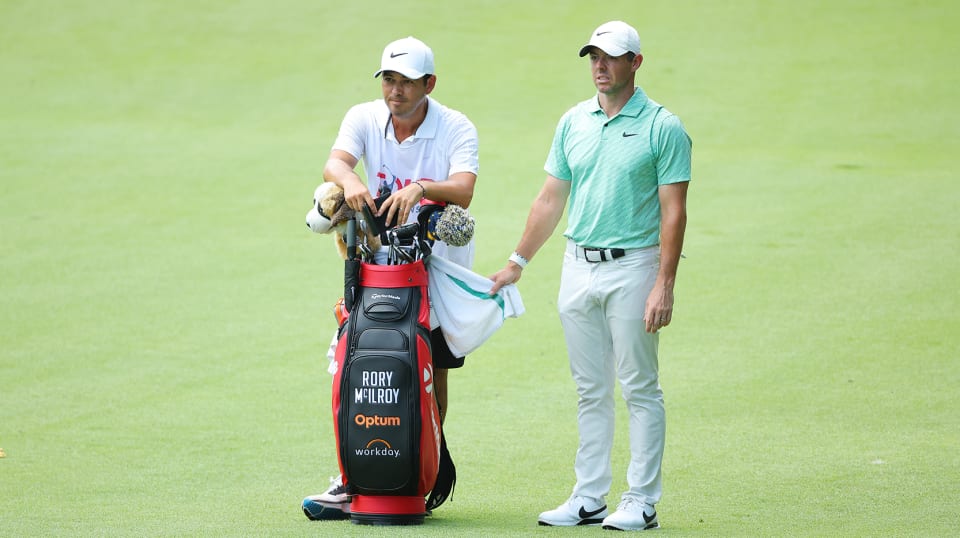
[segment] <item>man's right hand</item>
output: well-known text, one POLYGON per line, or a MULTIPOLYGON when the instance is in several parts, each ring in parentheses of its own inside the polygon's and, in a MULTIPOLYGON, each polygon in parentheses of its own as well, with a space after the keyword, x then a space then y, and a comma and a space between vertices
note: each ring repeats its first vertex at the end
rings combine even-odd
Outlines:
POLYGON ((343 188, 345 201, 350 208, 357 212, 362 212, 364 206, 369 207, 375 214, 376 208, 374 200, 366 184, 363 183, 359 176, 355 176, 353 180, 345 181, 343 188))
POLYGON ((510 260, 505 267, 489 278, 494 281, 494 284, 488 293, 494 295, 504 286, 518 282, 522 275, 522 268, 510 260))

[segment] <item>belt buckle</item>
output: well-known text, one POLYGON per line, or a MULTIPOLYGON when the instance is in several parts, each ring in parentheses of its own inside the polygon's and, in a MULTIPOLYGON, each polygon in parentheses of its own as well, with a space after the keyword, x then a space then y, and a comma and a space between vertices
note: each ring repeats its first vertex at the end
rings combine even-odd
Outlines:
POLYGON ((599 249, 591 248, 581 247, 583 251, 584 260, 590 263, 598 263, 604 261, 606 261, 606 257, 604 253, 603 249, 599 249), (591 254, 595 254, 595 258, 591 258, 591 254))
POLYGON ((597 263, 614 260, 624 256, 627 252, 623 249, 617 248, 611 248, 607 249, 603 248, 577 247, 582 250, 584 260, 590 263, 597 263), (591 253, 596 256, 591 257, 591 253))

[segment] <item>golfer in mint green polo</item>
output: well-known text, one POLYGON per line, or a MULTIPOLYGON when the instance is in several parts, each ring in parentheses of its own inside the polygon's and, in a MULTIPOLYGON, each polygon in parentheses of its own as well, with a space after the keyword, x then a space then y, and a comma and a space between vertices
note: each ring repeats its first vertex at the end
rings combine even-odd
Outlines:
POLYGON ((525 231, 507 265, 492 277, 495 283, 491 292, 519 280, 524 267, 555 230, 569 201, 565 251, 559 291, 558 307, 567 345, 570 369, 577 388, 579 442, 574 467, 576 482, 568 499, 557 508, 539 514, 540 525, 568 526, 598 524, 610 529, 642 530, 660 526, 655 507, 662 494, 661 468, 665 431, 665 414, 658 374, 659 330, 671 324, 674 301, 673 290, 685 231, 687 186, 691 177, 691 141, 678 117, 651 99, 634 83, 643 59, 637 31, 626 23, 614 20, 597 28, 579 54, 588 57, 597 94, 569 110, 559 122, 545 167, 548 176, 529 213, 525 231), (626 471, 628 490, 622 493, 616 511, 608 511, 606 498, 612 485, 611 455, 614 436, 615 384, 619 382, 629 416, 630 462, 626 471))

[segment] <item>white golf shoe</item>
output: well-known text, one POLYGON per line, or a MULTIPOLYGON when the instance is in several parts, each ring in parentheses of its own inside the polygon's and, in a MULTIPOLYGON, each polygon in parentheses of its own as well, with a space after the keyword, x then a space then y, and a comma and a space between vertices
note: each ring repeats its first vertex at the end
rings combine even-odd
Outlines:
POLYGON ((600 524, 608 514, 607 507, 602 500, 589 499, 585 497, 573 496, 557 508, 541 513, 538 518, 539 525, 548 526, 563 526, 596 525, 600 524))
POLYGON ((622 500, 614 513, 603 519, 602 524, 603 529, 628 531, 657 529, 659 525, 656 512, 655 507, 633 498, 628 497, 622 500))

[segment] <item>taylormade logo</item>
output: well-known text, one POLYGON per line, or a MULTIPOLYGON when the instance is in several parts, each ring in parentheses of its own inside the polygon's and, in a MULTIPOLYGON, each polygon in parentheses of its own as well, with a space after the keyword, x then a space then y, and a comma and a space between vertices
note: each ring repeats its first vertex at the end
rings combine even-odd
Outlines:
POLYGON ((381 294, 377 293, 379 294, 372 294, 371 297, 373 299, 391 299, 396 301, 400 301, 400 297, 395 295, 381 294))

